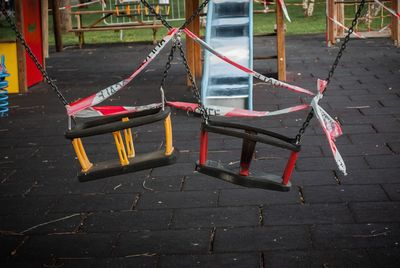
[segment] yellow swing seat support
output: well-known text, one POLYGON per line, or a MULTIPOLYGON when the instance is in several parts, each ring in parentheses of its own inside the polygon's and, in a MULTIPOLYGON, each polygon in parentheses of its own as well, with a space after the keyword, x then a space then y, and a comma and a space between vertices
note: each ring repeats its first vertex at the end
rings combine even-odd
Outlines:
POLYGON ((175 163, 180 152, 173 147, 172 125, 169 106, 163 109, 162 107, 143 111, 129 113, 122 115, 118 115, 101 118, 78 125, 72 130, 66 131, 66 138, 71 139, 77 157, 82 169, 78 175, 79 181, 88 181, 152 168, 168 165, 175 163), (165 148, 154 152, 136 154, 132 134, 132 128, 157 122, 163 120, 165 131, 165 148), (112 133, 115 143, 118 156, 118 159, 111 160, 97 163, 92 163, 88 158, 82 142, 82 138, 87 137, 105 134, 112 133))

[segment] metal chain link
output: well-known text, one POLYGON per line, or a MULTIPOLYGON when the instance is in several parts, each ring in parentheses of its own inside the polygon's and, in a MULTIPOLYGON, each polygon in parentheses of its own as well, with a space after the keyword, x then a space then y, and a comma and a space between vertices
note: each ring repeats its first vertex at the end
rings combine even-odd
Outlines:
POLYGON ((182 43, 178 39, 177 41, 177 46, 180 52, 180 55, 183 61, 189 80, 191 84, 191 89, 193 94, 196 99, 196 100, 199 105, 200 112, 204 122, 208 122, 209 120, 209 116, 201 100, 201 97, 199 89, 196 83, 190 67, 188 63, 186 58, 185 53, 182 47, 182 43))
POLYGON ((183 29, 187 27, 200 13, 203 9, 205 7, 206 7, 209 2, 209 0, 205 0, 191 16, 192 17, 188 17, 190 18, 186 20, 184 24, 179 28, 182 29, 183 29))
POLYGON ((15 32, 17 38, 24 48, 36 66, 39 71, 41 72, 42 76, 45 80, 47 82, 57 95, 57 96, 63 104, 64 106, 68 105, 68 102, 61 92, 50 77, 49 76, 47 72, 36 57, 30 47, 29 47, 22 34, 18 29, 16 25, 12 20, 8 14, 4 7, 1 6, 1 11, 4 16, 14 32, 15 32))
POLYGON ((158 13, 156 11, 152 5, 150 4, 145 0, 140 0, 143 5, 150 10, 150 12, 154 14, 158 20, 162 21, 161 22, 166 28, 170 29, 174 28, 166 21, 166 19, 158 13))
MULTIPOLYGON (((160 87, 163 88, 165 88, 165 82, 168 75, 169 69, 171 68, 171 64, 174 58, 174 54, 176 50, 176 44, 175 39, 173 45, 171 48, 165 68, 163 73, 163 77, 162 78, 160 87)), ((165 102, 165 98, 163 101, 165 102)))
MULTIPOLYGON (((351 34, 354 32, 354 29, 358 22, 358 20, 364 7, 365 3, 366 0, 361 0, 361 1, 354 18, 346 36, 341 46, 333 64, 332 65, 329 71, 328 76, 325 80, 327 82, 325 92, 332 78, 341 58, 345 49, 346 49, 348 43, 350 39, 351 34)), ((300 144, 302 136, 303 136, 312 119, 314 115, 314 111, 312 108, 311 110, 307 116, 307 117, 295 138, 296 144, 300 144)))

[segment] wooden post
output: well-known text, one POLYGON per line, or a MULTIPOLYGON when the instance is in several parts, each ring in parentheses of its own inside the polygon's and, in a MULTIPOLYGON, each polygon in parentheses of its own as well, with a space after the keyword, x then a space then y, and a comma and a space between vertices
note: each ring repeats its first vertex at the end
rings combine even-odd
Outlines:
MULTIPOLYGON (((198 80, 201 77, 202 73, 201 51, 201 49, 200 44, 194 43, 194 60, 195 72, 195 76, 198 80)), ((193 24, 193 33, 197 35, 198 36, 200 36, 200 17, 198 16, 194 19, 193 24)), ((196 12, 199 6, 199 0, 195 0, 193 4, 193 11, 192 13, 196 12)))
MULTIPOLYGON (((19 92, 24 94, 27 90, 26 69, 26 53, 24 48, 21 44, 21 43, 17 41, 17 49, 18 71, 18 82, 19 92)), ((16 0, 15 3, 15 13, 16 25, 19 31, 24 35, 24 28, 22 4, 22 0, 16 0)))
POLYGON ((334 22, 329 18, 331 18, 335 19, 335 5, 334 1, 336 0, 327 0, 327 16, 326 21, 327 19, 326 26, 327 24, 326 28, 327 34, 326 32, 327 38, 327 43, 328 47, 335 44, 336 43, 335 32, 335 26, 334 22))
POLYGON ((285 45, 285 26, 284 22, 283 11, 281 6, 277 1, 276 3, 276 23, 277 27, 276 31, 277 34, 276 39, 277 57, 277 61, 278 79, 282 81, 286 81, 286 66, 285 45))
MULTIPOLYGON (((193 40, 187 37, 186 40, 186 52, 188 64, 193 73, 194 77, 200 77, 201 73, 200 47, 196 44, 195 44, 193 40)), ((185 13, 186 19, 190 18, 192 14, 196 11, 199 5, 199 0, 185 0, 185 13)), ((197 35, 199 35, 200 31, 200 22, 198 16, 192 23, 187 26, 188 29, 197 35)), ((189 79, 187 79, 187 85, 191 85, 189 79)))
MULTIPOLYGON (((392 39, 394 40, 394 44, 398 47, 400 47, 400 19, 399 19, 392 15, 392 39)), ((400 14, 400 4, 398 0, 392 0, 392 7, 394 11, 398 14, 400 14)))
MULTIPOLYGON (((335 4, 337 20, 344 25, 346 24, 345 21, 345 15, 344 11, 345 5, 342 3, 340 3, 335 4)), ((340 27, 335 27, 335 33, 334 35, 336 40, 337 37, 341 38, 345 36, 344 28, 340 27)))
POLYGON ((56 46, 56 50, 57 52, 61 52, 63 51, 63 47, 61 29, 61 20, 59 7, 59 1, 57 0, 52 0, 52 4, 53 24, 53 28, 56 46))
POLYGON ((43 51, 43 61, 45 64, 45 58, 48 58, 49 56, 49 50, 48 31, 48 0, 41 0, 41 7, 42 27, 42 31, 43 51))
MULTIPOLYGON (((61 29, 62 33, 67 33, 72 29, 72 25, 70 13, 70 9, 68 8, 65 9, 60 11, 61 29)), ((69 6, 71 3, 71 1, 69 0, 61 0, 60 2, 60 6, 69 6)))

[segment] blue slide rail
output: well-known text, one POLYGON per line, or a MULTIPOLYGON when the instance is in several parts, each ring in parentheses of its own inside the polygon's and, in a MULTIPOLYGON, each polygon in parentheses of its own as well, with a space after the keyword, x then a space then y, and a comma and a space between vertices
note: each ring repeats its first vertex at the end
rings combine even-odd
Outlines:
MULTIPOLYGON (((253 69, 253 0, 211 0, 208 6, 205 41, 219 52, 233 60, 249 68, 253 69)), ((253 77, 226 63, 207 51, 204 56, 204 63, 202 83, 202 101, 205 106, 212 105, 251 109, 253 108, 253 98, 252 94, 253 84, 253 77)))

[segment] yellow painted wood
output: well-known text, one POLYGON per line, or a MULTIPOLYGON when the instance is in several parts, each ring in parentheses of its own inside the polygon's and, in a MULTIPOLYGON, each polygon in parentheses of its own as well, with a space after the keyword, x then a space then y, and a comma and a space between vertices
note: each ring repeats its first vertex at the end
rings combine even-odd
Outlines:
POLYGON ((166 137, 165 144, 165 155, 168 156, 172 154, 174 150, 172 142, 172 125, 170 115, 167 116, 164 121, 165 131, 165 139, 166 137))
MULTIPOLYGON (((128 129, 124 129, 124 134, 125 138, 126 148, 128 158, 132 158, 135 157, 135 152, 134 148, 132 132, 130 128, 128 129)), ((129 121, 129 118, 125 117, 127 118, 123 118, 122 121, 125 122, 129 121)))
POLYGON ((10 74, 10 76, 6 78, 6 81, 8 81, 9 85, 7 89, 9 93, 19 93, 19 75, 18 71, 17 50, 17 46, 15 42, 3 42, 1 43, 0 44, 0 56, 3 55, 5 56, 5 63, 7 70, 10 74))
POLYGON ((82 168, 83 173, 84 172, 87 172, 93 165, 89 160, 86 153, 81 140, 80 138, 77 138, 72 140, 73 147, 77 156, 79 162, 82 168))
POLYGON ((129 164, 129 162, 125 148, 123 141, 122 136, 120 131, 115 131, 117 132, 113 132, 113 136, 115 141, 119 157, 121 165, 124 166, 129 164))

